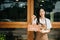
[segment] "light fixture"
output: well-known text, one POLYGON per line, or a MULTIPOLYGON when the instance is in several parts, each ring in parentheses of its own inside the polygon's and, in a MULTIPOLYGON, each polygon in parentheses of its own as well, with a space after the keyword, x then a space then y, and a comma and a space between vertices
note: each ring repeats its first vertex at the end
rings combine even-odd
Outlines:
POLYGON ((41 1, 44 2, 44 0, 41 1))
POLYGON ((15 0, 18 1, 20 0, 15 0))
POLYGON ((42 4, 39 6, 44 6, 42 4))

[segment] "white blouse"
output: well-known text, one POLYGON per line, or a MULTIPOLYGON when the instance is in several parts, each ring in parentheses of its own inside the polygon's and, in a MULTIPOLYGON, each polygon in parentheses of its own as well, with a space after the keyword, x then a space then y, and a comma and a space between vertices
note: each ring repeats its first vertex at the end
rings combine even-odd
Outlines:
MULTIPOLYGON (((39 19, 40 23, 42 24, 46 24, 47 28, 47 29, 51 29, 52 27, 50 20, 47 18, 43 19, 39 19)), ((37 20, 37 18, 35 18, 32 22, 32 24, 36 24, 37 20)))

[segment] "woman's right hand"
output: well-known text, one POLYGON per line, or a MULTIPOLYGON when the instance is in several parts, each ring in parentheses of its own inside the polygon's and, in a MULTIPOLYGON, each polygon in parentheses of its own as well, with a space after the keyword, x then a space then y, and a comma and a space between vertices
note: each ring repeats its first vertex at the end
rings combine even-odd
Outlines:
POLYGON ((31 18, 32 20, 32 21, 37 17, 34 15, 33 14, 31 18))

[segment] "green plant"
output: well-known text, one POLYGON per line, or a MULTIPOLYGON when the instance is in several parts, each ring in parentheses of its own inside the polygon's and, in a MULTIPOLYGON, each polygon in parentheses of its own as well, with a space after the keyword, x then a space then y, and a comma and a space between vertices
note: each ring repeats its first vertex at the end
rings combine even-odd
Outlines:
POLYGON ((6 40, 6 35, 2 33, 0 35, 0 40, 6 40))

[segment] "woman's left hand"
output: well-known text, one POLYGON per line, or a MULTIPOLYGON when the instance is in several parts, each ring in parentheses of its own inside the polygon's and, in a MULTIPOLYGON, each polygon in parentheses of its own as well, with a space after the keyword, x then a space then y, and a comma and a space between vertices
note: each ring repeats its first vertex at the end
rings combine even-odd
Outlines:
POLYGON ((43 29, 39 31, 42 33, 49 33, 51 31, 49 29, 45 30, 43 29))

